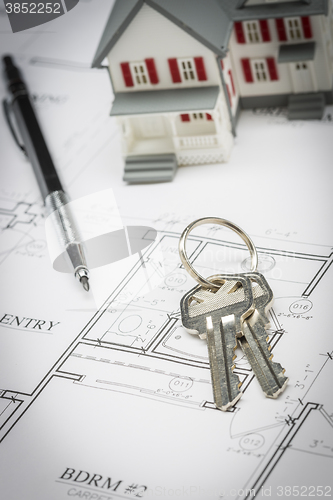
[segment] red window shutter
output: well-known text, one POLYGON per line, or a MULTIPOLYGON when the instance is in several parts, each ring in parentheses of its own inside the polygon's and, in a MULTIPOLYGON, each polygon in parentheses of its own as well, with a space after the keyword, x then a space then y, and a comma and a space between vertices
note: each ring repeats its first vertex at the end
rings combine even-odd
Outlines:
POLYGON ((222 59, 220 61, 222 70, 224 70, 224 63, 222 59))
POLYGON ((269 72, 270 78, 273 82, 273 80, 277 80, 279 79, 278 76, 276 64, 274 58, 266 58, 266 60, 269 72))
POLYGON ((181 78, 179 70, 178 63, 176 58, 170 58, 172 59, 168 59, 168 62, 171 75, 173 83, 176 83, 181 82, 181 78))
POLYGON ((190 121, 190 117, 189 114, 181 114, 180 117, 181 117, 181 121, 184 122, 188 122, 190 121))
POLYGON ((234 83, 232 73, 230 69, 228 72, 232 88, 233 94, 234 96, 236 93, 236 91, 234 83))
POLYGON ((278 35, 279 41, 286 41, 287 39, 286 31, 285 28, 284 19, 276 19, 275 21, 278 35))
POLYGON ((134 85, 131 72, 129 63, 128 62, 124 62, 120 64, 124 80, 126 87, 131 87, 134 85))
POLYGON ((259 20, 260 29, 263 42, 268 42, 271 40, 269 28, 267 20, 259 20))
POLYGON ((242 43, 242 44, 246 43, 245 38, 242 22, 236 22, 234 23, 236 38, 238 43, 242 43))
POLYGON ((208 121, 212 121, 213 119, 211 114, 207 113, 206 114, 206 118, 208 121))
POLYGON ((310 19, 307 15, 306 17, 302 17, 301 19, 303 30, 304 38, 312 38, 312 31, 310 19))
POLYGON ((230 91, 229 86, 230 85, 226 84, 227 91, 229 100, 230 106, 232 106, 232 99, 230 91))
POLYGON ((155 62, 153 58, 148 58, 150 59, 145 59, 145 61, 147 69, 149 75, 149 79, 151 84, 157 84, 159 81, 156 69, 155 62))
POLYGON ((199 81, 202 81, 207 80, 206 72, 204 64, 203 57, 195 57, 194 59, 197 75, 199 81))
POLYGON ((253 78, 252 71, 250 63, 250 60, 247 58, 243 58, 245 59, 241 59, 241 62, 243 70, 244 77, 246 82, 248 83, 253 82, 253 78))

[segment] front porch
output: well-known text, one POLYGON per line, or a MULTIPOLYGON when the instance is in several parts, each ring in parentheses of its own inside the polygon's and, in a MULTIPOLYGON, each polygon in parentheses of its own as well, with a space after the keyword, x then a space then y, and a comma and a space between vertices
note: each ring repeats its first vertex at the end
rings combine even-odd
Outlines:
MULTIPOLYGON (((140 181, 130 180, 126 173, 125 178, 130 182, 141 182, 145 178, 149 179, 148 171, 152 172, 151 164, 162 164, 161 168, 165 173, 164 162, 166 157, 172 166, 174 157, 177 165, 184 165, 220 162, 224 161, 228 158, 232 143, 231 127, 226 109, 224 109, 219 87, 203 87, 167 91, 124 93, 116 96, 111 115, 116 115, 122 128, 123 144, 123 151, 126 161, 126 172, 131 172, 130 176, 133 180, 133 171, 140 171, 140 181), (155 158, 154 162, 149 161, 151 156, 155 158), (160 156, 161 162, 157 160, 160 156)), ((171 179, 174 174, 174 168, 169 168, 171 179)))

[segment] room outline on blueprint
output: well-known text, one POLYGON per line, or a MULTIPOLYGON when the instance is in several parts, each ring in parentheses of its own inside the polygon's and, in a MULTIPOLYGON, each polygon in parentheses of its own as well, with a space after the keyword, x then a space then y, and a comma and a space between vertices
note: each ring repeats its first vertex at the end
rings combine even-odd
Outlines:
MULTIPOLYGON (((65 383, 100 391, 110 391, 134 398, 149 399, 160 405, 184 406, 190 412, 217 412, 213 402, 206 342, 186 332, 180 324, 179 300, 194 283, 181 265, 177 251, 180 232, 174 227, 177 223, 166 223, 155 241, 141 254, 136 255, 134 265, 117 287, 92 317, 30 394, 21 393, 19 387, 2 388, 0 400, 1 406, 1 441, 14 430, 16 425, 36 402, 43 391, 52 380, 61 378, 65 383)), ((252 371, 240 350, 235 351, 237 355, 235 371, 242 382, 243 397, 227 413, 229 440, 225 453, 246 455, 253 460, 253 472, 243 481, 244 498, 251 496, 250 491, 264 488, 281 463, 294 453, 322 461, 327 470, 333 457, 333 442, 332 437, 333 419, 332 408, 326 408, 325 401, 316 398, 316 384, 320 384, 323 374, 333 360, 332 347, 315 352, 315 362, 305 363, 306 357, 301 356, 297 364, 290 353, 297 343, 295 339, 290 343, 290 337, 300 330, 310 329, 315 319, 317 302, 320 298, 321 282, 332 270, 333 249, 268 238, 255 237, 259 258, 258 270, 265 275, 274 291, 275 301, 269 314, 271 326, 268 331, 273 354, 278 348, 279 358, 290 379, 288 389, 277 401, 264 400, 265 414, 258 419, 242 418, 249 409, 249 403, 263 399, 252 371), (308 435, 306 430, 313 420, 320 434, 308 435), (289 342, 289 355, 284 347, 289 342)), ((223 271, 243 272, 248 270, 250 257, 244 244, 211 226, 191 234, 188 240, 188 249, 191 261, 203 275, 213 274, 218 270, 211 267, 211 255, 218 255, 221 262, 231 262, 232 267, 223 271)), ((17 203, 13 210, 0 209, 9 231, 21 224, 33 239, 33 232, 29 228, 37 211, 31 206, 17 203), (20 219, 23 207, 25 216, 31 214, 30 221, 20 219)), ((151 240, 148 230, 143 238, 151 240)))

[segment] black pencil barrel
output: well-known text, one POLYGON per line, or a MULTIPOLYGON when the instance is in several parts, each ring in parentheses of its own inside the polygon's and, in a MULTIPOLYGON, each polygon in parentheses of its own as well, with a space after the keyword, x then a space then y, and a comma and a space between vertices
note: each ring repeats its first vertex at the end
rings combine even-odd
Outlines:
POLYGON ((62 190, 62 186, 57 174, 53 161, 49 152, 39 124, 30 99, 27 88, 22 78, 19 70, 14 64, 13 59, 8 55, 3 58, 3 70, 9 93, 11 97, 11 104, 19 131, 23 141, 27 155, 32 165, 43 199, 52 192, 62 190))

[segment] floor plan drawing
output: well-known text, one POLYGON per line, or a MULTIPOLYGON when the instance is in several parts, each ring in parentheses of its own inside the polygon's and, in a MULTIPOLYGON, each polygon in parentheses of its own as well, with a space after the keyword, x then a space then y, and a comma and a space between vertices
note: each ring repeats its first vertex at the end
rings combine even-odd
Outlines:
POLYGON ((3 228, 10 228, 14 227, 18 224, 25 224, 34 223, 35 220, 38 214, 30 212, 31 208, 32 210, 32 205, 27 203, 19 202, 12 209, 0 208, 1 219, 1 223, 3 228))
MULTIPOLYGON (((75 385, 99 391, 109 391, 152 400, 160 404, 174 405, 201 412, 217 412, 213 400, 206 343, 183 329, 180 319, 179 300, 194 283, 177 259, 179 235, 173 231, 160 231, 158 239, 145 250, 122 282, 94 315, 30 394, 3 388, 0 399, 1 439, 5 439, 16 424, 52 380, 59 378, 75 385)), ((242 414, 243 401, 248 395, 248 402, 261 397, 255 378, 247 361, 238 348, 235 371, 241 380, 244 396, 228 413, 232 419, 228 419, 230 442, 227 452, 251 456, 260 463, 245 482, 244 492, 261 489, 270 483, 278 464, 283 463, 292 451, 317 455, 313 448, 319 449, 324 468, 333 457, 332 415, 327 412, 322 399, 309 399, 308 392, 312 396, 319 393, 313 390, 326 366, 333 359, 332 352, 318 353, 315 362, 306 363, 301 359, 295 375, 295 363, 288 354, 283 361, 290 379, 288 390, 272 406, 266 405, 264 414, 251 420, 251 414, 256 408, 245 408, 249 418, 244 421, 242 414), (302 433, 307 420, 316 420, 315 427, 321 429, 320 436, 302 433), (306 444, 298 437, 304 435, 310 441, 306 444), (319 414, 320 423, 311 416, 319 414)), ((276 295, 275 303, 270 311, 271 326, 268 332, 273 354, 278 347, 280 358, 283 346, 300 326, 304 334, 314 317, 316 305, 313 297, 319 292, 321 279, 331 270, 332 256, 329 248, 311 254, 305 245, 296 245, 297 251, 272 248, 272 241, 266 241, 266 246, 258 244, 259 268, 270 279, 276 295)), ((187 243, 191 260, 201 273, 206 275, 216 273, 204 256, 217 254, 222 262, 228 254, 227 261, 239 267, 235 272, 246 270, 249 263, 245 245, 234 241, 220 240, 221 235, 207 229, 205 234, 190 237, 187 243)), ((245 493, 237 498, 250 498, 245 493)))
MULTIPOLYGON (((273 453, 269 453, 260 466, 260 474, 256 471, 257 477, 251 485, 250 489, 258 491, 262 488, 271 474, 274 476, 274 470, 280 460, 284 460, 290 464, 293 460, 298 459, 297 454, 305 454, 307 456, 308 466, 312 460, 312 465, 316 470, 318 466, 318 461, 317 457, 320 457, 323 479, 330 467, 330 461, 333 457, 332 440, 326 438, 331 435, 333 424, 332 416, 329 416, 321 404, 310 403, 306 403, 295 417, 288 416, 286 423, 287 425, 275 446, 273 453), (316 420, 316 428, 324 439, 319 440, 312 437, 310 432, 306 437, 307 429, 307 420, 316 420), (306 444, 304 447, 304 440, 306 444)), ((330 494, 330 488, 325 488, 326 492, 330 494)), ((312 484, 313 478, 310 479, 309 487, 312 484)), ((246 485, 244 490, 249 489, 246 485)), ((306 489, 306 485, 304 485, 304 492, 306 489)))
POLYGON ((33 235, 34 229, 38 226, 43 227, 43 210, 41 206, 35 203, 17 202, 6 202, 4 201, 0 202, 0 217, 1 239, 0 265, 14 249, 26 252, 32 255, 37 255, 46 250, 46 243, 42 232, 41 239, 35 239, 33 235))

